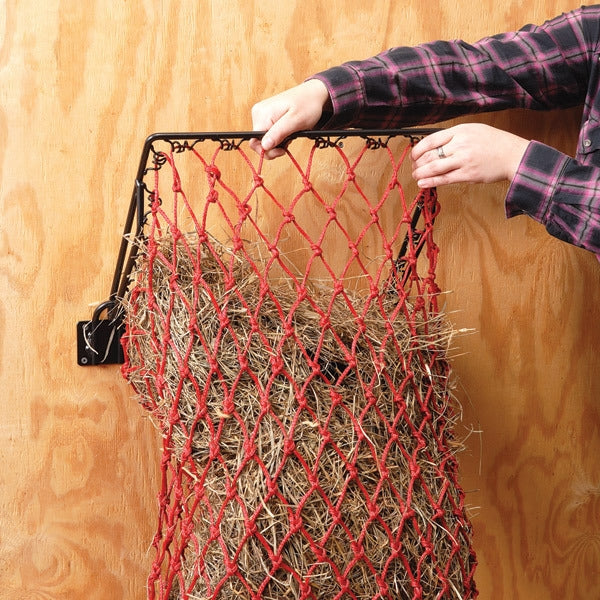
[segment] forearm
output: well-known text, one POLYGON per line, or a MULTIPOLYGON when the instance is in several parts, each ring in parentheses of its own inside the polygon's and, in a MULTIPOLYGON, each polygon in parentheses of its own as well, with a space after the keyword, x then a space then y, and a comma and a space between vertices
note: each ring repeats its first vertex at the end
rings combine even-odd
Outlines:
POLYGON ((540 26, 527 26, 517 32, 488 37, 474 44, 458 41, 434 42, 413 47, 396 47, 364 61, 348 62, 315 75, 328 87, 333 109, 332 117, 325 125, 329 127, 382 127, 403 126, 436 122, 462 115, 519 107, 539 110, 568 107, 581 103, 585 97, 589 63, 597 49, 598 10, 580 9, 554 19, 540 26))

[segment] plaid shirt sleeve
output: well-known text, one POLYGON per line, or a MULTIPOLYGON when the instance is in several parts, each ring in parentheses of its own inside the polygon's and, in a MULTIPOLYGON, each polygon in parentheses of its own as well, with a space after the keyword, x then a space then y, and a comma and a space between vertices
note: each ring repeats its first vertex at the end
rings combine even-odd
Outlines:
MULTIPOLYGON (((400 127, 437 122, 463 115, 514 108, 545 110, 584 105, 584 120, 595 117, 600 132, 600 70, 598 64, 598 47, 600 43, 600 6, 589 6, 561 15, 539 26, 527 25, 518 31, 485 38, 473 44, 460 41, 439 41, 412 47, 396 47, 366 60, 349 62, 315 75, 329 88, 333 112, 322 125, 329 128, 354 126, 380 128, 400 127)), ((600 147, 595 157, 590 155, 582 162, 536 142, 532 142, 510 187, 506 200, 507 215, 527 214, 544 224, 552 235, 600 254, 600 147)))
POLYGON ((506 196, 506 213, 509 218, 521 214, 527 214, 545 226, 547 231, 556 238, 592 251, 600 258, 600 167, 583 164, 542 143, 534 141, 530 143, 506 196))

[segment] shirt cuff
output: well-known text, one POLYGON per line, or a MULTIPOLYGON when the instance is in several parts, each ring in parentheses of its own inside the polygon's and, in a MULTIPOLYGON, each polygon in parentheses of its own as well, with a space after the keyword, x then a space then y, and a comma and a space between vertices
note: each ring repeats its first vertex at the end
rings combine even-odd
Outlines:
POLYGON ((318 79, 328 88, 331 104, 331 112, 325 113, 317 127, 332 129, 346 127, 354 121, 364 101, 364 92, 360 78, 352 68, 340 65, 314 75, 308 79, 318 79))
POLYGON ((564 186, 563 178, 571 160, 568 156, 555 149, 533 140, 528 146, 510 186, 505 199, 506 216, 510 218, 525 213, 545 226, 547 231, 555 237, 572 244, 583 247, 593 252, 600 262, 599 245, 589 240, 584 242, 575 232, 568 229, 565 224, 555 224, 558 198, 561 194, 561 186, 564 186))
POLYGON ((526 214, 546 226, 550 215, 552 201, 561 176, 568 162, 568 157, 557 150, 539 142, 533 140, 528 146, 510 186, 505 199, 505 210, 508 218, 522 214, 526 214))

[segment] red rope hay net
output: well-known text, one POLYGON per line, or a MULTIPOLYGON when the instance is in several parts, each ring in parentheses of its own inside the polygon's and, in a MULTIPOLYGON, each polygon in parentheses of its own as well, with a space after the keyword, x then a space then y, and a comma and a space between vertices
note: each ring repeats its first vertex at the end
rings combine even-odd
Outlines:
POLYGON ((457 481, 455 421, 446 355, 451 334, 438 309, 435 272, 438 249, 433 240, 433 224, 438 208, 435 190, 408 194, 406 157, 411 144, 403 137, 348 134, 339 138, 293 139, 281 160, 265 161, 248 150, 245 139, 156 140, 146 170, 145 194, 150 205, 127 299, 124 376, 132 383, 163 436, 158 526, 153 544, 156 553, 148 584, 149 599, 270 599, 474 598, 477 594, 473 579, 475 563, 463 493, 457 481))

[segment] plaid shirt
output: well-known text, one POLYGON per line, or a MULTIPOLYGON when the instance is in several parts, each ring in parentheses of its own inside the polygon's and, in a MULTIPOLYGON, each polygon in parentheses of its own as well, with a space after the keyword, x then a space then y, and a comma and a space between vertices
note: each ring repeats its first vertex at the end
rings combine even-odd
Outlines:
POLYGON ((437 122, 462 115, 513 108, 545 110, 583 105, 583 116, 575 159, 537 141, 530 143, 506 196, 506 214, 510 217, 524 213, 544 224, 550 234, 562 240, 588 249, 600 256, 600 6, 589 6, 561 15, 539 26, 529 25, 518 31, 485 38, 474 44, 457 41, 439 41, 412 47, 396 47, 367 60, 350 62, 315 75, 328 86, 334 112, 320 125, 330 128, 359 126, 369 128, 401 127, 437 122))

